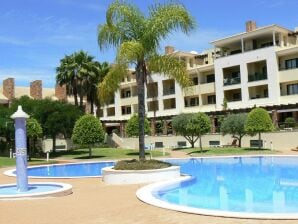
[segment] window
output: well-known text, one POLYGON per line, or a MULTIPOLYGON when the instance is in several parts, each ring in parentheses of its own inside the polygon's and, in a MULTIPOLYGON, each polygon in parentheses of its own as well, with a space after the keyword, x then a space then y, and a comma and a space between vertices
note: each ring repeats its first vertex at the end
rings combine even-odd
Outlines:
POLYGON ((298 58, 294 58, 296 59, 290 59, 285 61, 286 70, 287 69, 293 69, 298 67, 298 58))
POLYGON ((127 114, 131 114, 131 107, 129 106, 123 106, 122 109, 122 113, 123 115, 127 114))
POLYGON ((207 98, 208 104, 215 104, 216 103, 216 99, 215 95, 209 95, 207 98))
POLYGON ((215 75, 213 74, 209 74, 211 75, 207 75, 206 80, 207 78, 207 83, 210 83, 215 82, 215 75))
POLYGON ((241 100, 241 93, 233 93, 233 101, 236 101, 241 100))
POLYGON ((289 84, 291 85, 287 85, 287 95, 291 95, 298 94, 298 84, 289 84))
POLYGON ((194 77, 193 79, 192 77, 192 81, 194 85, 198 85, 198 77, 194 77))
POLYGON ((126 98, 131 96, 131 91, 129 89, 127 92, 126 90, 125 96, 126 98))
POLYGON ((268 96, 268 89, 264 89, 264 97, 267 98, 268 96))

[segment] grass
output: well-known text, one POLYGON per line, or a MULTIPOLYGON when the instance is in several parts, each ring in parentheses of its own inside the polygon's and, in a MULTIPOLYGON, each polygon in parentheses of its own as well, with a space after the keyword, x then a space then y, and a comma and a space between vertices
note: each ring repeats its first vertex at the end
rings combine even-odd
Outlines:
MULTIPOLYGON (((5 157, 0 157, 0 168, 4 167, 15 166, 15 158, 9 159, 11 158, 5 157)), ((56 163, 56 161, 52 160, 51 159, 48 163, 46 160, 42 159, 40 159, 32 158, 31 161, 28 162, 28 165, 34 165, 49 164, 56 163)))
POLYGON ((145 170, 158 169, 170 167, 172 165, 169 163, 157 160, 149 160, 141 161, 134 159, 132 160, 124 160, 117 162, 117 163, 114 168, 114 169, 119 170, 145 170))
MULTIPOLYGON (((92 159, 126 159, 131 158, 129 159, 134 159, 138 158, 139 154, 138 150, 127 149, 105 148, 96 148, 92 149, 92 159)), ((50 154, 51 159, 52 158, 57 158, 78 159, 89 159, 89 150, 87 149, 76 149, 78 150, 74 150, 57 152, 54 154, 50 154)), ((159 157, 164 156, 162 152, 157 150, 153 150, 152 152, 151 150, 152 156, 153 157, 159 157)), ((150 158, 150 153, 146 150, 146 156, 150 158)), ((168 153, 165 154, 168 155, 168 153)))
POLYGON ((246 148, 225 147, 223 148, 219 147, 216 147, 214 148, 203 148, 202 152, 201 153, 200 148, 182 148, 172 149, 175 150, 179 150, 183 151, 189 155, 194 156, 200 156, 209 155, 207 156, 216 155, 236 155, 255 154, 271 154, 278 153, 278 151, 272 151, 269 149, 246 148))

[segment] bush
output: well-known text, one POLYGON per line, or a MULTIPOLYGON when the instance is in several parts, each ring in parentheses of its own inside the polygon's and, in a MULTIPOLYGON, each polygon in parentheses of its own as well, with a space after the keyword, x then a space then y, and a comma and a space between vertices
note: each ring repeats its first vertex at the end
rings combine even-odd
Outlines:
POLYGON ((293 117, 289 117, 285 119, 285 123, 286 127, 289 127, 294 128, 296 124, 296 122, 294 118, 293 117))
POLYGON ((78 120, 76 121, 75 126, 73 130, 72 139, 74 143, 79 144, 82 146, 88 146, 89 148, 89 157, 93 156, 92 155, 92 147, 95 143, 99 143, 103 142, 105 133, 104 132, 102 125, 98 118, 97 118, 92 115, 88 114, 83 116, 78 120))
MULTIPOLYGON (((128 121, 126 127, 126 133, 128 136, 129 137, 134 137, 139 136, 139 118, 137 114, 134 114, 128 121)), ((150 126, 149 122, 147 118, 145 118, 144 127, 145 134, 150 134, 150 126)))
MULTIPOLYGON (((268 113, 265 109, 259 108, 254 108, 248 115, 247 120, 245 125, 245 129, 249 134, 254 135, 258 133, 259 135, 259 142, 261 142, 261 133, 264 132, 268 132, 273 130, 274 129, 272 121, 268 113)), ((261 145, 259 145, 259 148, 261 148, 261 145)))
POLYGON ((221 133, 224 135, 229 134, 231 135, 238 140, 239 143, 238 146, 241 147, 241 141, 243 136, 246 135, 245 126, 245 125, 247 118, 247 114, 229 114, 224 120, 221 125, 221 133))
POLYGON ((169 163, 157 160, 143 160, 145 161, 139 160, 134 159, 132 160, 124 160, 117 162, 115 166, 114 167, 115 170, 143 170, 158 169, 170 167, 172 165, 169 163))
POLYGON ((200 142, 200 147, 202 151, 201 136, 211 131, 211 123, 209 118, 206 114, 202 113, 197 113, 195 114, 181 114, 175 117, 174 118, 172 122, 173 127, 176 132, 176 133, 182 135, 191 145, 193 149, 195 143, 199 138, 200 142))

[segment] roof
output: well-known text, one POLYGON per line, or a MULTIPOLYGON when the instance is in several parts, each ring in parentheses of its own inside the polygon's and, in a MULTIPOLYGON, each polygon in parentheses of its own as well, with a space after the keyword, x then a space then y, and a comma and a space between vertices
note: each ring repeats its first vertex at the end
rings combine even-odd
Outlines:
POLYGON ((236 34, 212 41, 213 42, 209 42, 215 46, 220 46, 220 45, 224 44, 241 39, 242 38, 248 38, 266 33, 266 32, 271 31, 281 32, 288 33, 292 33, 293 31, 275 24, 273 24, 271 25, 260 27, 252 31, 248 32, 243 32, 236 34))

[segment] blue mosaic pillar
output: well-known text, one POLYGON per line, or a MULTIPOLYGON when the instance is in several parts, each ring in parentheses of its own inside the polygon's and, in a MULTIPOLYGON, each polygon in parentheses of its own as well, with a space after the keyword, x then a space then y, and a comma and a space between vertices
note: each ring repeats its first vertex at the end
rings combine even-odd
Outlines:
POLYGON ((28 185, 27 164, 27 144, 26 123, 26 119, 30 117, 23 111, 21 106, 18 106, 18 110, 10 117, 15 120, 15 136, 16 158, 16 170, 17 186, 17 190, 20 192, 24 192, 28 191, 28 185))

